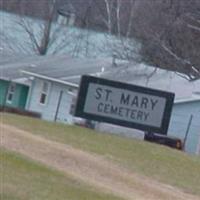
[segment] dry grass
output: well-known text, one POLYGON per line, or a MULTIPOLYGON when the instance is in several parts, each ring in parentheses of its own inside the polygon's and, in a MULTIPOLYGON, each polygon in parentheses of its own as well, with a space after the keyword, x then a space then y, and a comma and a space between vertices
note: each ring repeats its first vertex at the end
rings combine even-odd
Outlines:
POLYGON ((116 163, 122 167, 135 173, 144 175, 164 183, 180 188, 180 189, 190 193, 200 195, 200 157, 189 156, 184 153, 164 147, 147 143, 141 141, 137 141, 112 135, 100 134, 90 130, 72 126, 68 126, 60 124, 50 123, 39 120, 7 114, 1 116, 2 122, 13 125, 19 128, 29 131, 35 135, 39 135, 50 140, 59 142, 65 144, 93 153, 100 155, 109 160, 116 163))
POLYGON ((16 153, 11 152, 4 149, 0 148, 0 163, 1 168, 0 173, 1 180, 0 199, 3 200, 123 200, 112 195, 106 194, 101 191, 99 191, 94 188, 72 178, 56 170, 28 159, 27 158, 16 153))

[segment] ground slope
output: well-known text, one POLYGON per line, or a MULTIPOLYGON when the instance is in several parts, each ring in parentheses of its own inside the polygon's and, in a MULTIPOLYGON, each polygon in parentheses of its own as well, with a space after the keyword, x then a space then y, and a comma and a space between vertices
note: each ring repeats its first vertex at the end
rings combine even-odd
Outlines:
POLYGON ((1 168, 0 173, 0 199, 3 200, 106 200, 124 200, 113 195, 103 193, 95 188, 76 180, 57 170, 30 159, 18 153, 9 151, 4 149, 5 148, 0 148, 0 164, 1 168))
POLYGON ((199 198, 185 193, 175 188, 168 185, 162 184, 152 180, 133 173, 113 163, 98 155, 89 153, 70 146, 49 140, 42 137, 31 134, 31 133, 6 124, 0 124, 1 134, 1 146, 5 148, 22 154, 28 157, 65 173, 75 178, 93 186, 104 192, 112 193, 125 199, 152 200, 178 199, 183 200, 194 200, 199 198))

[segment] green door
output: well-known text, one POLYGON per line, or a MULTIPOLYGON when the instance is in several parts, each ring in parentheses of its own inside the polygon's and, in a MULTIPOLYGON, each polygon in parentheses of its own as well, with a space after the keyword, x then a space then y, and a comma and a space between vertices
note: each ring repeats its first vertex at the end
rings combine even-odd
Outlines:
POLYGON ((29 87, 28 86, 17 83, 11 82, 9 85, 7 92, 6 99, 6 106, 11 107, 22 109, 24 109, 25 108, 28 94, 29 87))
POLYGON ((24 109, 25 109, 26 104, 28 96, 29 87, 27 86, 25 86, 21 85, 21 90, 19 99, 18 103, 18 107, 24 109))
POLYGON ((0 79, 0 106, 3 106, 5 102, 6 98, 6 96, 9 84, 9 81, 3 80, 0 79))

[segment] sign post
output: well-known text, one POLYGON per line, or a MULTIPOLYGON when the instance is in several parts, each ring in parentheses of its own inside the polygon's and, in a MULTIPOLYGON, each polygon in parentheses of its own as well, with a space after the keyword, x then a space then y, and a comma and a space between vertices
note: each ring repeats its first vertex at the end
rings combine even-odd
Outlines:
POLYGON ((170 119, 174 98, 174 94, 167 92, 143 87, 104 79, 91 76, 83 75, 81 81, 75 112, 75 116, 98 121, 111 123, 127 127, 138 129, 149 132, 153 132, 163 134, 167 134, 168 127, 170 119))

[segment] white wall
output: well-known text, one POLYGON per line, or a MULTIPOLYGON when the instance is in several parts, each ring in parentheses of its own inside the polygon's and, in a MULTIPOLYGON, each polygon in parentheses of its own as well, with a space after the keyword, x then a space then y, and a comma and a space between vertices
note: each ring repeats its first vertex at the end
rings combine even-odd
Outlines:
POLYGON ((48 120, 50 121, 54 121, 58 104, 59 100, 60 92, 62 89, 63 93, 63 94, 61 102, 57 119, 57 121, 67 123, 72 123, 72 115, 69 114, 72 98, 72 94, 71 96, 68 92, 68 87, 64 85, 52 82, 50 82, 50 90, 47 99, 46 104, 44 105, 39 102, 40 100, 41 91, 43 80, 37 78, 33 81, 31 93, 28 100, 27 109, 32 110, 30 111, 38 112, 42 114, 42 119, 48 120))
POLYGON ((97 130, 101 132, 113 133, 113 134, 129 137, 131 138, 142 139, 143 141, 144 137, 144 132, 142 131, 131 128, 128 128, 124 127, 111 124, 107 123, 98 123, 96 127, 97 130))

